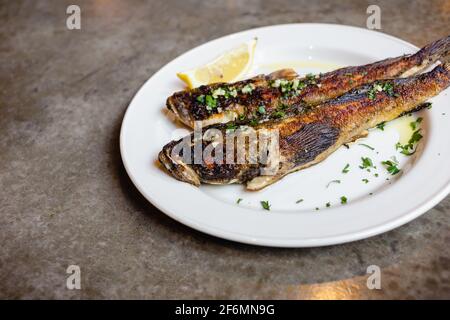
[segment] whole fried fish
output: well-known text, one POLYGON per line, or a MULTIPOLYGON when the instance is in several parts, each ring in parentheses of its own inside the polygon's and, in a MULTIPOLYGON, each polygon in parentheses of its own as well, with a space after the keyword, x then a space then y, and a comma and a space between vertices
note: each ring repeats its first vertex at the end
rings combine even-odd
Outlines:
POLYGON ((187 125, 193 127, 195 121, 201 121, 203 126, 218 123, 225 123, 230 121, 253 122, 270 119, 283 118, 287 115, 285 111, 286 106, 292 109, 301 110, 309 108, 341 95, 350 90, 364 84, 379 80, 414 75, 438 60, 448 56, 450 52, 450 36, 430 44, 414 54, 384 60, 367 65, 343 68, 323 74, 300 77, 291 69, 283 69, 266 76, 262 75, 243 81, 230 84, 218 83, 178 92, 167 99, 166 107, 175 114, 177 118, 187 125))
POLYGON ((258 124, 253 127, 241 125, 231 126, 235 123, 212 125, 202 130, 199 135, 192 134, 184 139, 171 142, 165 146, 159 155, 159 160, 174 177, 197 186, 203 183, 215 184, 246 183, 248 190, 259 190, 279 180, 287 174, 310 166, 320 162, 341 146, 354 140, 367 130, 380 123, 392 120, 405 113, 413 110, 420 104, 439 93, 450 85, 450 62, 436 66, 431 72, 406 78, 383 80, 361 86, 335 99, 324 103, 311 110, 279 120, 272 120, 258 124), (241 131, 245 135, 245 131, 251 131, 253 135, 262 136, 273 133, 276 138, 278 148, 263 148, 263 153, 269 161, 244 162, 236 161, 240 151, 246 161, 253 158, 256 149, 261 154, 261 139, 255 142, 250 139, 239 145, 235 136, 229 135, 230 131, 241 131), (199 149, 203 158, 195 159, 199 149), (224 161, 217 161, 217 155, 221 155, 224 161), (215 139, 219 136, 225 137, 223 140, 215 139))

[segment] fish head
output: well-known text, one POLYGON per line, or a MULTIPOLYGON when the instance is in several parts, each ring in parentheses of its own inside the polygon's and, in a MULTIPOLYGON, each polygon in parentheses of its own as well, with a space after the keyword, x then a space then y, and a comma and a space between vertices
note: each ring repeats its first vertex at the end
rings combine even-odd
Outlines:
POLYGON ((169 110, 174 113, 177 118, 183 123, 190 127, 194 127, 194 121, 191 110, 192 106, 192 100, 189 94, 185 91, 180 91, 167 98, 166 105, 169 110))
POLYGON ((241 151, 236 149, 228 151, 227 141, 232 141, 234 147, 239 148, 235 144, 238 140, 233 138, 222 140, 221 136, 226 138, 227 130, 225 125, 219 125, 213 130, 205 130, 199 138, 192 134, 176 141, 173 141, 164 146, 162 150, 159 154, 159 161, 169 173, 179 180, 197 186, 201 183, 216 184, 229 184, 238 182, 247 181, 257 175, 258 175, 260 164, 255 162, 249 162, 246 153, 246 147, 249 143, 244 143, 241 151))
POLYGON ((199 186, 201 182, 200 177, 192 167, 184 161, 182 155, 176 154, 174 153, 174 149, 179 142, 180 144, 180 140, 176 141, 173 141, 163 147, 162 151, 159 153, 158 157, 159 161, 170 174, 178 180, 189 183, 195 186, 199 186))

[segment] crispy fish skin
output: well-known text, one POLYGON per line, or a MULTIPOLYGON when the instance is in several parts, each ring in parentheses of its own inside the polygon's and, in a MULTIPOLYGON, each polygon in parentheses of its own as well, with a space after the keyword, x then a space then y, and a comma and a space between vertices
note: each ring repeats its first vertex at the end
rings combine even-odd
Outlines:
MULTIPOLYGON (((165 146, 159 155, 159 160, 175 178, 197 186, 203 183, 215 184, 246 183, 249 190, 259 190, 279 180, 287 174, 313 165, 322 161, 342 145, 351 142, 369 129, 380 123, 392 120, 403 114, 414 110, 420 104, 439 93, 450 85, 450 62, 436 67, 430 72, 413 77, 379 81, 375 83, 362 86, 337 98, 320 105, 308 112, 300 115, 258 124, 254 128, 257 132, 276 130, 279 136, 279 156, 278 169, 274 175, 261 175, 262 164, 247 164, 209 163, 205 160, 200 164, 187 164, 173 158, 172 154, 173 148, 181 141, 173 141, 165 146), (377 92, 371 96, 375 85, 383 86, 387 84, 394 90, 377 92)), ((212 128, 219 130, 225 134, 227 125, 219 124, 206 128, 203 132, 212 128)))
POLYGON ((218 83, 178 92, 167 99, 166 106, 186 125, 193 127, 194 121, 202 121, 203 126, 218 123, 224 123, 239 119, 243 122, 248 122, 254 120, 260 121, 284 116, 283 108, 287 106, 301 111, 337 97, 358 86, 378 80, 410 76, 416 74, 439 59, 447 58, 450 52, 450 36, 439 40, 423 48, 414 54, 388 59, 366 65, 342 68, 334 71, 319 75, 299 78, 293 69, 281 70, 266 76, 262 75, 232 84, 218 83), (296 79, 300 84, 299 89, 291 92, 283 92, 283 86, 273 86, 276 79, 292 81, 296 79), (201 98, 210 95, 217 89, 226 89, 227 93, 216 97, 216 106, 208 106, 201 98), (252 86, 254 89, 249 92, 243 88, 252 86), (259 109, 263 105, 263 110, 259 109))

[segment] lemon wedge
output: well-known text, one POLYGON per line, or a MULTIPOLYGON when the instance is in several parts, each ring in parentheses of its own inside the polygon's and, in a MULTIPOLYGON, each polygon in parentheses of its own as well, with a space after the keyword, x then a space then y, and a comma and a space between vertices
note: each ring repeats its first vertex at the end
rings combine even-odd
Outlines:
POLYGON ((177 76, 186 83, 189 88, 194 88, 203 85, 220 82, 233 82, 242 78, 248 71, 252 65, 257 39, 255 38, 254 40, 244 43, 237 47, 221 55, 213 61, 203 66, 183 72, 177 73, 177 76))

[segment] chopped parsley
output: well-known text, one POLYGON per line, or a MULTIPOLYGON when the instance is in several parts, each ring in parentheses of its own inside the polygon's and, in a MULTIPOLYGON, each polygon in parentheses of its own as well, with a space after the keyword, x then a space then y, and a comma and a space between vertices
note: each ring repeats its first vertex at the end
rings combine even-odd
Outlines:
POLYGON ((240 203, 243 199, 242 198, 238 198, 236 202, 237 204, 241 204, 240 203))
POLYGON ((215 89, 211 94, 213 98, 217 99, 220 96, 222 96, 226 94, 226 92, 223 88, 219 87, 220 88, 215 89))
POLYGON ((276 79, 270 82, 270 86, 274 88, 278 88, 283 84, 287 83, 289 81, 285 79, 276 79))
POLYGON ((373 163, 371 159, 367 157, 362 157, 361 160, 362 160, 362 164, 359 166, 361 169, 365 169, 372 168, 374 167, 373 163))
POLYGON ((297 78, 296 78, 292 80, 282 79, 276 79, 270 82, 270 86, 274 88, 279 88, 284 95, 286 97, 290 95, 294 96, 299 94, 301 90, 303 90, 307 85, 305 82, 301 81, 297 78))
POLYGON ((331 205, 331 203, 329 201, 327 204, 326 202, 326 206, 328 209, 331 205))
POLYGON ((414 132, 423 120, 423 118, 419 117, 417 120, 410 123, 410 127, 411 127, 414 132))
POLYGON ((196 100, 202 104, 206 103, 205 102, 205 95, 201 95, 197 97, 196 100))
POLYGON ((265 114, 266 112, 265 106, 263 105, 262 105, 258 107, 258 112, 261 114, 265 114))
POLYGON ((296 201, 296 204, 300 203, 304 201, 304 199, 300 199, 296 201))
POLYGON ((230 88, 232 89, 229 89, 227 93, 230 95, 228 96, 236 97, 238 93, 236 89, 234 88, 230 88))
POLYGON ((415 131, 414 131, 408 143, 411 144, 418 143, 423 137, 420 133, 420 129, 419 129, 415 131))
POLYGON ((360 143, 362 144, 358 144, 360 145, 368 148, 371 150, 375 150, 376 149, 370 146, 371 145, 360 143))
POLYGON ((349 200, 344 196, 343 196, 339 199, 341 200, 341 204, 347 204, 347 200, 349 200))
POLYGON ((395 175, 399 173, 400 171, 400 169, 398 167, 398 163, 394 160, 386 160, 388 161, 383 161, 382 164, 386 166, 387 171, 392 175, 395 175))
POLYGON ((367 179, 362 179, 363 182, 367 184, 369 183, 369 180, 367 179))
POLYGON ((227 99, 231 96, 232 97, 236 97, 237 95, 237 90, 234 88, 221 87, 214 89, 209 95, 203 95, 203 94, 197 97, 196 100, 203 105, 206 105, 206 109, 209 111, 217 107, 217 103, 219 98, 223 96, 227 99))
POLYGON ((350 164, 346 164, 346 165, 342 171, 342 173, 344 173, 345 174, 349 172, 350 164))
POLYGON ((256 87, 252 84, 251 83, 247 84, 241 89, 242 93, 246 94, 247 93, 251 93, 255 88, 256 87))
POLYGON ((226 125, 226 130, 231 130, 233 131, 237 129, 237 125, 235 123, 231 122, 226 125))
POLYGON ((268 201, 262 201, 260 202, 262 207, 262 208, 266 210, 270 210, 271 205, 270 205, 268 201))
POLYGON ((274 111, 273 116, 275 118, 282 118, 287 114, 283 111, 281 110, 279 110, 275 112, 274 111))
POLYGON ((384 127, 385 129, 386 122, 383 122, 379 123, 376 127, 381 130, 384 131, 384 127))
POLYGON ((341 182, 341 180, 333 180, 329 182, 326 187, 327 189, 331 184, 335 183, 340 184, 341 182))
POLYGON ((368 90, 367 95, 370 100, 376 99, 375 98, 378 92, 384 92, 389 96, 391 97, 396 95, 394 91, 394 86, 392 82, 385 82, 381 84, 380 83, 376 83, 372 85, 371 89, 368 90))
POLYGON ((206 105, 207 110, 212 110, 212 109, 217 107, 217 100, 211 95, 206 95, 205 99, 206 105))
POLYGON ((377 84, 374 84, 371 89, 367 92, 367 97, 371 100, 375 99, 376 95, 377 92, 381 92, 382 90, 382 89, 381 85, 377 84))
POLYGON ((420 133, 421 129, 416 129, 422 120, 422 118, 418 118, 415 122, 411 122, 410 125, 413 130, 415 130, 412 135, 407 144, 403 145, 399 142, 395 146, 397 150, 400 150, 400 154, 401 153, 408 156, 415 154, 415 150, 414 146, 423 138, 423 135, 420 133))
POLYGON ((394 87, 392 82, 385 82, 382 87, 383 91, 386 92, 387 95, 392 97, 393 96, 395 95, 394 91, 394 87))
POLYGON ((306 79, 308 84, 314 84, 318 83, 316 81, 316 76, 311 73, 310 73, 306 75, 306 79))

